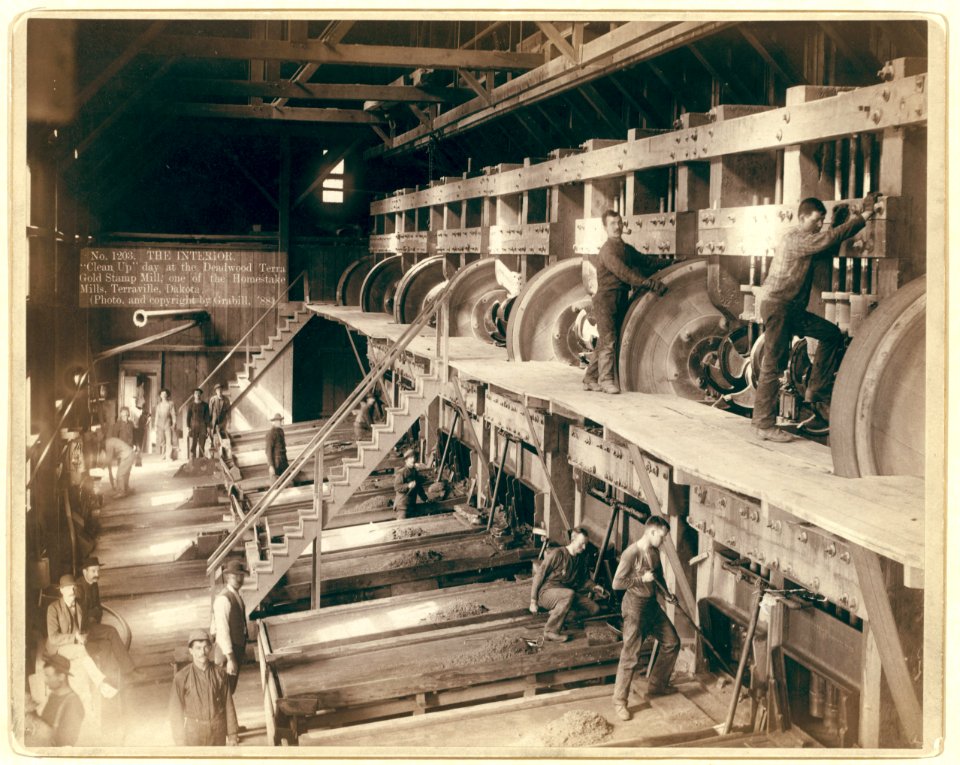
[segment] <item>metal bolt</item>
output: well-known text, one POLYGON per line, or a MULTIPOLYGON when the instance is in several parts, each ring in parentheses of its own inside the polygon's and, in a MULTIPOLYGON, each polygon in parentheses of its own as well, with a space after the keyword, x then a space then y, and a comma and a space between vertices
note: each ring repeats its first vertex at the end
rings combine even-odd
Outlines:
POLYGON ((850 553, 848 551, 844 551, 839 555, 840 560, 848 564, 851 559, 850 553))
POLYGON ((826 547, 824 549, 824 555, 827 557, 834 557, 837 553, 837 548, 835 543, 831 543, 826 547))
POLYGON ((807 543, 808 539, 808 535, 806 531, 801 531, 797 538, 799 542, 803 543, 807 543))
POLYGON ((777 141, 781 141, 783 136, 783 131, 779 129, 777 130, 776 137, 777 141))
POLYGON ((880 109, 876 109, 871 113, 871 118, 874 124, 879 124, 881 120, 882 116, 882 112, 880 109))
POLYGON ((748 514, 748 510, 745 506, 739 508, 739 514, 741 518, 746 518, 748 514))
POLYGON ((783 116, 783 120, 786 124, 790 122, 790 115, 789 111, 784 111, 783 116))
POLYGON ((891 96, 891 92, 890 92, 889 88, 884 88, 882 91, 881 95, 884 101, 889 101, 891 96))

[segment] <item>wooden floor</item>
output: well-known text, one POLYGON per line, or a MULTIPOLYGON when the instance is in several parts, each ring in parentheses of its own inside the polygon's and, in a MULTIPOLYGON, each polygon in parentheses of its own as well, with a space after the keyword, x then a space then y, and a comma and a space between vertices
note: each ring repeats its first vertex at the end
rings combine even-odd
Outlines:
MULTIPOLYGON (((472 338, 450 338, 449 362, 461 378, 482 381, 522 397, 530 397, 556 413, 591 419, 638 446, 649 454, 694 478, 755 498, 922 573, 924 565, 924 480, 909 476, 844 478, 833 475, 830 448, 806 440, 782 445, 753 439, 748 419, 688 400, 666 395, 627 393, 616 396, 583 391, 581 383, 582 371, 558 362, 508 362, 505 350, 472 338)), ((310 305, 315 312, 376 338, 396 339, 404 329, 387 314, 363 313, 357 307, 310 305)), ((436 352, 436 335, 432 330, 413 339, 409 351, 432 358, 436 352)))
MULTIPOLYGON (((141 682, 122 690, 122 719, 116 745, 129 749, 130 755, 144 749, 173 746, 167 715, 175 651, 183 649, 190 630, 208 628, 210 617, 210 588, 205 572, 206 560, 176 559, 184 555, 189 559, 198 531, 227 528, 223 520, 228 505, 199 507, 183 506, 192 497, 194 485, 213 485, 217 480, 209 475, 194 475, 184 470, 184 463, 161 461, 158 455, 144 455, 143 466, 133 468, 130 496, 117 500, 107 494, 100 517, 102 529, 95 552, 101 561, 101 598, 124 617, 133 632, 131 655, 144 676, 141 682)), ((262 695, 255 657, 251 643, 235 697, 240 724, 247 729, 241 736, 241 746, 266 744, 262 695)))

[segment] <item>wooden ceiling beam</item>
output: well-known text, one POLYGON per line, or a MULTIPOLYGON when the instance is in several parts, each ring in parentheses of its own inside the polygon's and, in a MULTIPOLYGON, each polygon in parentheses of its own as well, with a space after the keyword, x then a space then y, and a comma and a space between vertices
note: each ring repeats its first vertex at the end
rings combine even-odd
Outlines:
POLYGON ((605 122, 611 127, 616 134, 626 135, 627 129, 619 115, 609 104, 595 87, 590 83, 586 83, 578 89, 582 96, 600 117, 605 122))
MULTIPOLYGON (((240 80, 199 79, 184 78, 172 81, 171 88, 180 95, 231 98, 259 96, 265 98, 308 100, 329 100, 358 101, 375 100, 397 102, 428 103, 460 103, 471 95, 471 91, 466 88, 450 88, 360 84, 310 83, 293 79, 270 82, 251 82, 240 80)), ((285 104, 273 102, 272 106, 282 106, 285 104)))
POLYGON ((666 128, 670 122, 663 119, 657 110, 647 97, 640 92, 632 93, 620 82, 616 74, 612 73, 608 79, 621 93, 627 101, 650 121, 654 128, 666 128))
POLYGON ((75 110, 79 111, 107 82, 115 77, 134 58, 141 53, 146 45, 160 35, 167 25, 163 20, 155 22, 129 45, 125 49, 114 61, 98 74, 98 76, 81 90, 76 99, 75 110))
POLYGON ((147 41, 142 52, 154 55, 220 59, 297 61, 321 64, 368 66, 388 66, 406 68, 497 70, 523 71, 536 68, 544 62, 541 54, 441 48, 344 44, 329 44, 315 40, 300 42, 281 40, 257 40, 240 38, 198 37, 183 35, 166 35, 147 41))
POLYGON ((491 92, 470 72, 465 70, 461 70, 457 73, 475 94, 488 105, 492 104, 492 97, 491 92))
POLYGON ((739 25, 738 30, 751 47, 758 53, 773 71, 788 86, 807 84, 806 79, 795 73, 790 63, 778 61, 771 50, 762 42, 754 31, 750 29, 748 25, 739 25))
POLYGON ((846 37, 839 31, 834 23, 818 22, 819 26, 844 56, 859 72, 865 78, 875 78, 879 67, 879 62, 869 62, 847 42, 846 37))
POLYGON ((575 49, 565 38, 557 28, 550 22, 538 22, 534 23, 544 34, 551 43, 556 47, 559 52, 575 65, 580 65, 580 51, 575 49))
POLYGON ((713 77, 721 82, 730 84, 735 92, 738 99, 743 103, 753 103, 756 99, 749 89, 733 71, 724 66, 720 66, 710 61, 701 49, 696 44, 692 43, 687 48, 707 71, 713 77))
MULTIPOLYGON (((434 120, 432 132, 448 137, 503 116, 506 112, 549 98, 618 70, 678 48, 727 28, 732 22, 710 21, 684 22, 629 22, 582 46, 581 66, 574 66, 567 58, 558 57, 534 71, 516 76, 489 92, 490 103, 480 96, 466 103, 448 110, 434 120)), ((377 147, 366 152, 367 158, 415 150, 429 140, 430 131, 421 125, 396 137, 392 149, 377 147)))
POLYGON ((181 116, 232 119, 250 119, 282 121, 356 124, 381 124, 383 119, 366 111, 327 108, 293 107, 274 107, 270 104, 254 105, 224 105, 181 103, 173 108, 174 113, 181 116))

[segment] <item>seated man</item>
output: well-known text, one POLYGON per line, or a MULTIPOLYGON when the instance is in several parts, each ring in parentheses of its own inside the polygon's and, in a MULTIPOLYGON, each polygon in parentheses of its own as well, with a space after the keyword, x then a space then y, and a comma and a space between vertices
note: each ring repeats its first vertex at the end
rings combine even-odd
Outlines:
POLYGON ((103 609, 100 602, 99 586, 100 562, 96 556, 86 559, 82 566, 82 576, 77 581, 78 599, 86 619, 85 627, 90 640, 97 644, 105 643, 103 650, 109 651, 123 675, 131 675, 136 671, 133 661, 116 628, 110 625, 102 624, 103 609))
POLYGON ((79 602, 76 581, 72 575, 65 575, 60 578, 59 585, 61 597, 49 605, 47 612, 47 634, 46 649, 48 654, 58 654, 70 660, 74 667, 82 669, 90 683, 106 698, 113 698, 119 692, 114 685, 108 682, 105 675, 95 661, 91 653, 96 647, 102 647, 102 642, 91 644, 88 651, 89 635, 87 631, 87 618, 79 602))
POLYGON ((604 590, 594 583, 588 574, 586 556, 581 555, 588 544, 588 531, 581 527, 575 527, 568 532, 569 543, 565 546, 550 550, 534 575, 531 587, 530 612, 536 614, 539 606, 551 610, 544 631, 544 639, 561 642, 567 640, 569 635, 561 632, 565 619, 571 609, 590 616, 597 614, 601 607, 588 596, 588 590, 601 595, 604 590))
POLYGON ((85 714, 82 703, 77 695, 69 686, 70 668, 70 661, 60 655, 46 656, 43 661, 43 679, 50 693, 39 714, 33 709, 28 710, 24 718, 24 743, 30 747, 53 746, 72 746, 76 743, 85 714))

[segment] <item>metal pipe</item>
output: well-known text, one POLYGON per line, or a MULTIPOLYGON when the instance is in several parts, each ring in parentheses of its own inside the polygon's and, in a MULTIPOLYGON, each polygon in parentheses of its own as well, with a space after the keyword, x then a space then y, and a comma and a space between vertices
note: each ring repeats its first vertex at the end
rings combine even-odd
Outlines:
POLYGON ((834 142, 834 199, 839 200, 843 198, 843 179, 844 177, 842 165, 843 140, 840 139, 834 142))
POLYGON ((508 435, 504 434, 504 444, 497 475, 491 497, 491 502, 490 513, 488 517, 487 528, 488 533, 492 529, 492 524, 496 509, 497 498, 506 460, 508 448, 510 443, 510 439, 508 435))
POLYGON ((753 639, 755 635, 759 619, 761 601, 763 596, 763 587, 758 581, 758 585, 754 592, 751 616, 746 635, 745 635, 733 688, 732 696, 726 719, 720 735, 728 735, 731 731, 739 699, 739 693, 743 682, 743 678, 753 639))
POLYGON ((155 310, 137 309, 133 315, 133 321, 134 325, 141 328, 145 326, 150 319, 195 319, 198 321, 205 321, 209 319, 209 315, 207 311, 202 309, 181 309, 155 310))

